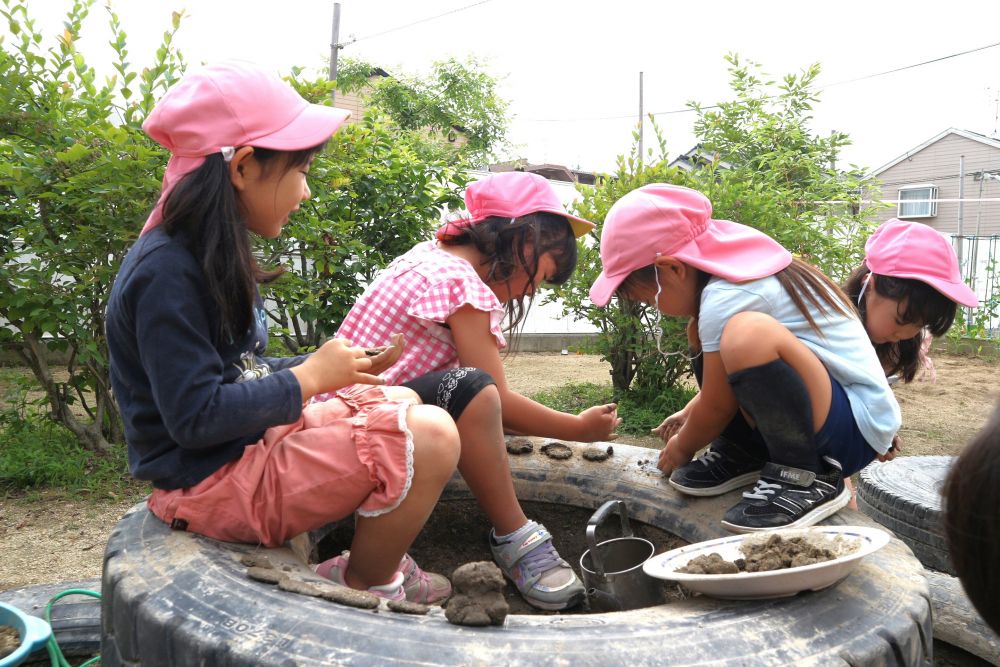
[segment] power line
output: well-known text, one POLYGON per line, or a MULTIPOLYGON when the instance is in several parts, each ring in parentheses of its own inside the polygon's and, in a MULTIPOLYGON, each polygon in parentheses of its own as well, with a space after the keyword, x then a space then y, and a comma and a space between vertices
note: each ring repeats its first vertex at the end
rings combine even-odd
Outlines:
MULTIPOLYGON (((973 53, 1000 46, 1000 41, 964 51, 905 66, 821 86, 816 89, 820 91, 829 88, 887 75, 973 53)), ((619 115, 583 118, 557 118, 535 119, 523 119, 532 122, 596 121, 605 120, 635 119, 635 113, 619 115)), ((652 116, 668 115, 694 112, 693 108, 686 108, 666 111, 649 113, 652 116)), ((703 106, 702 109, 719 109, 719 105, 703 106)), ((780 96, 770 96, 763 99, 768 100, 778 99, 780 96)))
POLYGON ((995 47, 1000 46, 1000 42, 997 42, 964 51, 909 65, 873 74, 863 76, 830 84, 820 87, 820 90, 836 86, 878 77, 934 63, 965 55, 995 47))
POLYGON ((343 43, 338 46, 342 47, 367 39, 373 39, 384 35, 443 17, 449 15, 461 12, 493 1, 494 0, 479 0, 481 1, 450 10, 442 13, 388 29, 377 33, 353 38, 348 42, 343 43))

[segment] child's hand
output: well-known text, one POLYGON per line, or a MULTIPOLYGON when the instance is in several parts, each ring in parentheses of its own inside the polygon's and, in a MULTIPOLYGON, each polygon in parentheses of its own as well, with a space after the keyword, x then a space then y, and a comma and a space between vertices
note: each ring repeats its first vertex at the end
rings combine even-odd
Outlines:
POLYGON ((607 404, 589 408, 580 413, 578 417, 581 421, 581 431, 578 439, 582 442, 607 441, 614 440, 618 437, 615 431, 622 421, 617 415, 617 404, 607 404))
POLYGON ((666 418, 658 427, 651 430, 651 433, 661 438, 666 443, 674 435, 678 432, 685 422, 687 418, 686 410, 683 409, 666 418))
POLYGON ((369 373, 372 367, 372 361, 365 353, 363 348, 354 346, 346 339, 337 338, 327 341, 301 364, 290 369, 299 382, 303 400, 307 400, 316 394, 334 391, 353 384, 367 384, 378 385, 385 384, 382 379, 369 373))
POLYGON ((371 350, 366 350, 366 354, 372 362, 372 366, 368 373, 372 375, 378 375, 392 366, 400 357, 404 348, 404 336, 400 333, 391 335, 391 344, 384 348, 378 348, 371 350))
POLYGON ((885 454, 877 454, 877 460, 881 462, 891 461, 900 453, 902 444, 901 438, 897 433, 893 439, 890 447, 885 454))
POLYGON ((684 465, 689 462, 690 457, 685 457, 679 453, 679 449, 676 445, 676 440, 677 436, 673 435, 667 440, 666 444, 660 453, 657 466, 664 474, 668 475, 675 469, 684 465))

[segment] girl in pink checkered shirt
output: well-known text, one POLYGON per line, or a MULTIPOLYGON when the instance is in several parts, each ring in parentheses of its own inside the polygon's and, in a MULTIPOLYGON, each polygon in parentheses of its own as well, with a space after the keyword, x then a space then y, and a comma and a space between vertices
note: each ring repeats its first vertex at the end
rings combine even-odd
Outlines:
POLYGON ((544 526, 528 519, 517 501, 507 459, 503 430, 576 441, 612 440, 619 421, 615 404, 592 407, 576 416, 552 410, 509 389, 499 351, 507 345, 501 325, 506 317, 512 331, 523 317, 539 284, 560 284, 571 275, 577 260, 576 239, 593 229, 594 224, 568 214, 546 179, 531 173, 513 172, 492 175, 467 187, 465 197, 468 214, 447 223, 434 240, 422 243, 394 261, 380 274, 349 313, 336 335, 364 346, 384 345, 396 331, 405 335, 406 346, 399 361, 382 375, 388 384, 401 384, 415 390, 424 402, 447 408, 457 422, 461 441, 460 471, 494 526, 490 538, 493 557, 529 603, 544 609, 565 609, 583 600, 585 590, 570 566, 558 555, 544 526))

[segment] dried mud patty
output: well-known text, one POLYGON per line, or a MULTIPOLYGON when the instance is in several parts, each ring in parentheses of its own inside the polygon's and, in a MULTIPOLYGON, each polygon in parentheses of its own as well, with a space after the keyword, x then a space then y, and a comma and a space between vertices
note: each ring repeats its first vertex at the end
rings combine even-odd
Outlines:
POLYGON ((512 438, 507 440, 506 447, 507 452, 514 455, 521 455, 531 453, 534 448, 533 444, 526 438, 512 438))
POLYGON ((564 443, 558 442, 551 442, 544 445, 540 448, 540 451, 550 458, 558 460, 563 460, 571 458, 573 453, 571 448, 564 443))

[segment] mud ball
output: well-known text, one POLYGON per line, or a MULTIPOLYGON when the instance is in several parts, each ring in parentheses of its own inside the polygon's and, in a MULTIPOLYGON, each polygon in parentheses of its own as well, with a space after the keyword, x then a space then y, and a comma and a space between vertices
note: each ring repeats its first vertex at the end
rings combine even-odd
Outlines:
POLYGON ((531 453, 533 450, 533 444, 525 438, 513 438, 506 441, 506 448, 507 452, 513 455, 521 455, 531 453))
POLYGON ((553 459, 562 460, 571 458, 573 452, 569 446, 560 442, 552 442, 546 444, 541 447, 541 452, 553 459))
POLYGON ((395 612, 416 615, 426 615, 429 611, 429 607, 423 604, 404 600, 400 601, 392 600, 388 600, 387 605, 388 609, 395 612))
POLYGON ((582 454, 583 458, 590 461, 604 461, 613 455, 613 447, 609 445, 607 448, 595 447, 589 447, 584 450, 582 454))
POLYGON ((453 572, 451 577, 453 593, 445 608, 446 619, 452 624, 472 626, 502 625, 509 612, 509 608, 503 593, 505 585, 504 578, 500 570, 493 562, 479 561, 462 565, 453 572))

